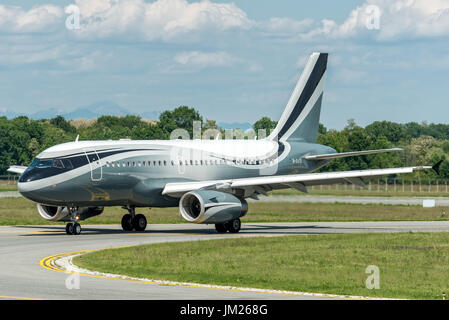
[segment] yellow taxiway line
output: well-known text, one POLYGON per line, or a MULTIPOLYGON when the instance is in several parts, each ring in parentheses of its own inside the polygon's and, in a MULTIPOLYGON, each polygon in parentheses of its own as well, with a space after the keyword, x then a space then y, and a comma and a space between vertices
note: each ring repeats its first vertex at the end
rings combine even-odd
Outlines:
POLYGON ((24 297, 8 296, 4 296, 0 295, 0 299, 6 299, 23 300, 43 300, 45 299, 32 298, 24 297))

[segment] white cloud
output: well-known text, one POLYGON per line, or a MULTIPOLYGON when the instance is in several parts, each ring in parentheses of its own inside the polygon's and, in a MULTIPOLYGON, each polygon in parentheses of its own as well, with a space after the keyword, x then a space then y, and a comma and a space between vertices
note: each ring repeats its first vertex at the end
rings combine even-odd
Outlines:
MULTIPOLYGON (((21 7, 13 6, 0 5, 0 31, 23 33, 44 32, 53 31, 55 26, 57 26, 63 16, 63 10, 59 7, 51 5, 44 5, 35 7, 27 11, 23 10, 21 7)), ((64 28, 61 23, 61 28, 64 28)))
POLYGON ((337 71, 336 78, 340 81, 346 84, 350 84, 359 83, 363 81, 369 80, 369 78, 366 72, 362 71, 353 70, 348 68, 341 68, 337 71))
POLYGON ((225 52, 209 52, 191 51, 189 52, 183 52, 178 54, 174 57, 174 61, 179 64, 186 66, 197 68, 216 67, 229 66, 240 60, 233 57, 229 54, 225 52))
POLYGON ((267 35, 274 36, 289 36, 296 35, 301 33, 308 32, 314 25, 314 20, 312 19, 297 20, 289 18, 274 17, 264 22, 258 23, 257 26, 261 31, 267 35))
POLYGON ((351 11, 348 17, 343 23, 339 25, 333 20, 322 20, 321 26, 302 36, 307 39, 317 35, 321 35, 336 39, 348 38, 360 36, 373 36, 378 40, 392 40, 400 38, 409 38, 426 37, 445 36, 449 35, 449 0, 397 0, 393 1, 383 0, 368 0, 362 5, 351 11), (367 22, 370 18, 369 6, 377 6, 381 12, 379 30, 369 30, 367 27, 367 22))
POLYGON ((252 26, 253 22, 249 20, 245 12, 232 3, 213 3, 207 0, 190 3, 186 0, 159 0, 152 2, 146 2, 142 0, 76 0, 76 4, 80 8, 81 18, 81 28, 78 33, 81 36, 95 38, 100 37, 112 37, 127 34, 147 40, 165 40, 180 39, 197 35, 196 33, 209 33, 213 31, 224 31, 236 28, 248 29, 252 26))
MULTIPOLYGON (((86 39, 111 38, 123 38, 127 40, 161 41, 198 41, 208 35, 231 30, 249 30, 261 32, 264 36, 277 37, 285 37, 298 40, 347 39, 362 37, 373 38, 377 40, 392 40, 406 38, 449 36, 449 0, 368 0, 351 11, 345 21, 340 24, 330 19, 315 21, 309 18, 298 20, 282 17, 274 17, 264 21, 252 21, 245 12, 233 3, 222 3, 206 0, 191 2, 184 0, 156 0, 151 2, 143 0, 75 0, 75 5, 79 7, 81 16, 81 30, 73 30, 68 33, 86 39), (369 18, 368 6, 376 6, 381 10, 380 30, 367 30, 366 23, 369 18)), ((63 8, 53 5, 44 5, 36 6, 27 11, 18 6, 0 5, 0 32, 18 33, 51 32, 58 28, 65 30, 64 21, 66 17, 63 8)))

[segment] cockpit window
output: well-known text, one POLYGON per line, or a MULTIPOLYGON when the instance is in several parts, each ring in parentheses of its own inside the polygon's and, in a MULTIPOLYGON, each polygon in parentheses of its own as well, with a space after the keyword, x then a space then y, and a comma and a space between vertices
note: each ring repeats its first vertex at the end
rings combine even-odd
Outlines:
POLYGON ((35 158, 30 166, 32 167, 43 168, 50 168, 50 167, 62 169, 73 169, 73 165, 69 159, 44 159, 44 160, 35 158))
POLYGON ((52 166, 53 164, 53 160, 39 160, 39 161, 36 166, 38 168, 48 168, 52 166))
POLYGON ((29 166, 30 167, 35 167, 39 160, 38 158, 35 158, 31 163, 29 166))

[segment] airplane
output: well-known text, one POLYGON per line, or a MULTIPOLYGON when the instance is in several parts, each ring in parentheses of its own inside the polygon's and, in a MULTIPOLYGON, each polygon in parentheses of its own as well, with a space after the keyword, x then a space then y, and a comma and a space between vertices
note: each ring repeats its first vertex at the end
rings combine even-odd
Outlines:
POLYGON ((238 233, 241 228, 241 219, 248 211, 247 198, 254 198, 276 189, 293 188, 306 193, 309 186, 340 183, 349 183, 364 186, 363 178, 376 178, 384 175, 408 173, 418 170, 434 169, 438 174, 440 162, 433 166, 426 166, 313 173, 334 159, 402 150, 398 148, 339 153, 331 147, 317 144, 319 122, 328 54, 316 52, 311 55, 275 128, 268 137, 256 140, 246 139, 206 139, 83 141, 78 140, 53 146, 40 153, 28 166, 11 166, 8 171, 20 174, 18 189, 21 195, 37 204, 37 212, 47 221, 66 221, 66 234, 78 236, 81 232, 79 221, 101 214, 106 206, 122 206, 127 212, 120 221, 123 231, 144 231, 148 225, 144 214, 136 214, 135 209, 141 207, 179 207, 180 214, 188 223, 213 224, 218 233, 238 233))

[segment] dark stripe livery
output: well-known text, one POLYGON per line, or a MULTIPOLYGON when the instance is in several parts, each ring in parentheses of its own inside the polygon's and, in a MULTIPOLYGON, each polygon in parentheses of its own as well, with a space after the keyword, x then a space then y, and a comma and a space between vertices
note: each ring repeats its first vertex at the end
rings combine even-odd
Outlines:
POLYGON ((317 86, 321 80, 326 70, 327 66, 328 54, 326 53, 320 53, 320 54, 307 82, 296 104, 286 122, 277 135, 277 139, 280 140, 294 123, 297 119, 305 107, 308 101, 309 101, 317 86))

